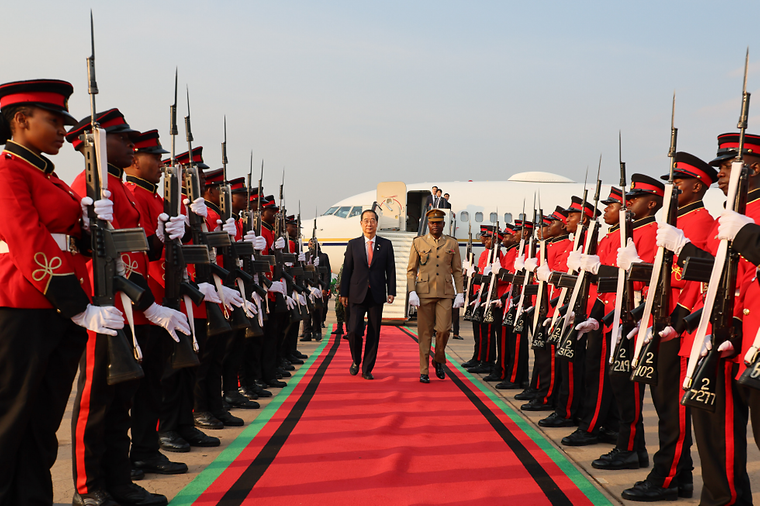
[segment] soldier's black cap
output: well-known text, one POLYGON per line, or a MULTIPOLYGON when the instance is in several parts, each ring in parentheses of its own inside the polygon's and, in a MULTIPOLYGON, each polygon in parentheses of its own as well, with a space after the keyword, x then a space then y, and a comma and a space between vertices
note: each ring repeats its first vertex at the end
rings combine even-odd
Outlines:
POLYGON ((584 208, 584 214, 588 217, 592 219, 598 217, 601 213, 596 209, 594 208, 593 204, 589 202, 585 202, 585 206, 583 206, 583 199, 576 196, 571 196, 571 205, 566 209, 566 213, 581 212, 582 205, 584 208))
POLYGON ((656 195, 662 197, 664 196, 664 185, 661 181, 644 174, 635 173, 631 177, 631 185, 629 190, 626 194, 626 198, 630 198, 639 197, 645 195, 656 195))
POLYGON ((277 206, 275 199, 273 195, 268 195, 270 196, 265 196, 261 204, 261 209, 271 209, 275 211, 279 210, 278 204, 277 206))
POLYGON ((556 206, 555 210, 552 214, 547 217, 553 221, 561 221, 566 224, 567 218, 567 211, 560 206, 556 206))
MULTIPOLYGON (((132 129, 125 119, 123 115, 116 107, 96 114, 96 121, 107 134, 127 133, 130 138, 134 139, 141 135, 139 131, 132 129)), ((87 116, 70 129, 66 136, 66 140, 71 143, 76 150, 80 149, 82 142, 79 135, 91 131, 91 116, 87 116)))
POLYGON ((248 189, 245 183, 245 177, 240 177, 229 181, 230 188, 232 194, 244 194, 248 192, 248 189))
POLYGON ((167 150, 163 149, 159 139, 159 131, 154 129, 143 133, 134 139, 134 150, 135 154, 145 153, 148 154, 164 154, 169 153, 167 150))
MULTIPOLYGON (((203 162, 202 152, 203 148, 202 146, 198 146, 192 149, 192 163, 201 170, 205 170, 211 168, 203 162)), ((185 152, 175 156, 177 162, 183 165, 189 165, 191 160, 190 159, 189 152, 185 152)), ((170 162, 170 158, 162 162, 167 166, 170 162)))
POLYGON ((221 168, 216 169, 204 171, 204 176, 205 184, 206 188, 215 186, 220 185, 224 182, 224 170, 221 168))
POLYGON ((297 220, 295 215, 290 215, 285 218, 286 224, 297 225, 297 220))
POLYGON ((610 193, 607 199, 602 200, 601 203, 608 205, 616 203, 622 203, 622 189, 612 186, 610 189, 610 193))
POLYGON ((39 107, 62 115, 66 125, 77 125, 77 119, 68 112, 68 100, 73 92, 73 86, 66 81, 50 79, 36 79, 11 82, 0 85, 0 109, 15 105, 27 105, 39 107))
MULTIPOLYGON (((718 167, 725 161, 734 158, 738 155, 740 134, 736 132, 734 133, 725 133, 718 136, 718 149, 716 158, 710 161, 709 165, 718 167)), ((743 150, 743 154, 760 156, 760 136, 751 134, 745 134, 743 150)))
MULTIPOLYGON (((709 187, 713 183, 717 182, 718 178, 718 171, 710 165, 699 158, 687 152, 676 152, 675 163, 673 177, 682 179, 695 178, 699 180, 709 187)), ((664 180, 669 180, 669 173, 660 177, 664 180)))

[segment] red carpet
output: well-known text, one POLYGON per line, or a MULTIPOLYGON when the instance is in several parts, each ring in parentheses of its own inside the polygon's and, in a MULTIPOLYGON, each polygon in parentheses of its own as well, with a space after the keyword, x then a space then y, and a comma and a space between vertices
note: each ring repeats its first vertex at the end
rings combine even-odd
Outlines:
POLYGON ((200 479, 187 487, 196 493, 180 494, 171 504, 222 505, 367 505, 474 504, 480 502, 491 505, 596 504, 608 502, 584 479, 571 480, 554 460, 489 398, 451 365, 446 380, 436 379, 431 366, 431 384, 419 383, 418 346, 412 336, 397 327, 383 327, 373 382, 348 374, 351 358, 347 340, 331 339, 288 397, 227 468, 213 474, 213 481, 200 479), (576 482, 595 500, 587 497, 576 482))

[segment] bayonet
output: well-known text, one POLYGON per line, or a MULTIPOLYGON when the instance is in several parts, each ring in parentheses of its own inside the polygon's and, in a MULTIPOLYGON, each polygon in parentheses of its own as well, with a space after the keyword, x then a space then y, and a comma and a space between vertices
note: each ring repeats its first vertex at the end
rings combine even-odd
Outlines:
POLYGON ((174 97, 174 101, 170 108, 170 125, 171 147, 171 165, 175 166, 175 139, 178 134, 177 119, 177 102, 178 80, 178 70, 175 66, 175 78, 174 97))

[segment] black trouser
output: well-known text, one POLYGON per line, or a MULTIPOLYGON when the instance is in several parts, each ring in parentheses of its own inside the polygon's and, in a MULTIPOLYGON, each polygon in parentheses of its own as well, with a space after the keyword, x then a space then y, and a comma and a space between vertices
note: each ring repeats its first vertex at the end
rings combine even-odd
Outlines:
POLYGON ((537 371, 535 387, 537 391, 536 397, 542 404, 555 405, 560 379, 558 361, 555 356, 556 348, 554 345, 547 344, 545 348, 534 350, 534 371, 537 371))
POLYGON ((268 320, 265 323, 261 354, 261 368, 263 381, 268 382, 276 379, 277 357, 278 343, 281 339, 289 320, 289 314, 286 312, 279 313, 275 312, 275 302, 270 300, 269 303, 270 311, 268 320))
POLYGON ((526 332, 521 333, 509 332, 507 334, 505 343, 509 350, 508 352, 511 357, 511 367, 505 378, 508 381, 520 385, 528 381, 528 351, 529 345, 526 332))
MULTIPOLYGON (((194 403, 194 391, 199 367, 189 367, 177 369, 172 368, 172 359, 170 354, 165 361, 162 382, 163 401, 160 412, 159 427, 159 432, 178 431, 181 435, 191 432, 194 425, 193 415, 194 403)), ((207 320, 194 318, 196 337, 197 342, 205 342, 207 331, 207 320)))
POLYGON ((460 312, 459 308, 454 308, 456 309, 452 309, 452 335, 458 336, 459 334, 460 329, 459 320, 460 312))
POLYGON ((609 357, 609 349, 611 337, 611 333, 604 334, 602 328, 586 334, 587 340, 585 358, 584 379, 585 393, 582 399, 580 429, 596 435, 601 427, 614 431, 618 430, 619 423, 617 409, 610 384, 607 365, 609 357))
MULTIPOLYGON (((298 322, 293 322, 287 330, 285 337, 285 346, 283 356, 283 358, 288 359, 292 356, 294 356, 297 350, 298 335, 298 331, 299 327, 298 322)), ((321 328, 319 331, 321 336, 321 328)), ((312 314, 308 316, 311 318, 312 314)))
MULTIPOLYGON (((107 384, 109 360, 107 337, 88 332, 88 341, 80 362, 77 390, 72 417, 72 467, 75 487, 78 493, 85 494, 98 490, 131 484, 131 463, 129 459, 130 440, 128 434, 131 425, 130 412, 134 396, 140 385, 140 380, 127 381, 112 385, 107 384)), ((132 339, 129 327, 125 326, 124 330, 131 348, 132 339)), ((135 360, 130 355, 122 360, 135 360)))
POLYGON ((660 344, 657 366, 658 380, 657 384, 650 387, 653 402, 658 415, 659 448, 653 457, 653 467, 646 480, 660 487, 668 488, 693 482, 692 472, 693 466, 691 455, 692 436, 691 431, 691 409, 679 404, 683 393, 682 386, 685 376, 688 358, 678 356, 681 344, 681 339, 674 339, 660 344))
MULTIPOLYGON (((563 418, 572 419, 576 418, 580 416, 580 407, 584 392, 583 387, 585 353, 586 349, 586 335, 575 343, 574 354, 574 358, 572 361, 561 358, 557 358, 558 368, 560 379, 557 398, 556 413, 563 418)), ((574 332, 569 338, 575 339, 574 332)))
POLYGON ((246 329, 233 330, 231 338, 228 341, 223 363, 223 393, 237 391, 239 386, 238 375, 243 366, 245 355, 245 341, 246 329))
POLYGON ((57 457, 58 445, 56 434, 64 414, 79 360, 87 340, 86 330, 74 324, 70 319, 62 317, 55 309, 34 309, 0 308, 0 505, 50 505, 53 501, 53 489, 50 471, 57 457))
MULTIPOLYGON (((643 424, 642 406, 646 384, 630 381, 630 373, 615 373, 609 375, 610 382, 617 407, 619 416, 619 432, 617 444, 618 449, 626 451, 641 451, 646 449, 643 424)), ((608 363, 608 372, 610 367, 608 363)))
POLYGON ((473 321, 472 324, 473 328, 474 348, 473 354, 472 361, 481 361, 480 353, 481 345, 480 324, 473 321))
POLYGON ((261 353, 264 336, 253 336, 249 330, 246 330, 245 346, 244 351, 245 358, 240 371, 240 385, 246 387, 252 387, 257 379, 262 381, 261 362, 261 353))
POLYGON ((223 410, 222 399, 222 374, 224 354, 226 350, 227 344, 233 333, 229 331, 212 336, 207 335, 208 329, 206 325, 205 332, 197 332, 197 338, 199 346, 199 356, 200 364, 197 369, 194 391, 194 409, 195 413, 208 412, 220 414, 223 410))
MULTIPOLYGON (((496 341, 497 357, 493 372, 494 374, 499 376, 499 379, 506 379, 509 375, 512 369, 512 355, 508 346, 507 347, 508 334, 512 333, 512 327, 501 325, 501 320, 497 328, 497 337, 496 341)), ((504 314, 499 310, 500 320, 504 314)))
POLYGON ((374 367, 378 350, 380 329, 382 317, 383 303, 377 303, 372 296, 371 292, 368 288, 364 301, 360 304, 350 303, 350 311, 348 335, 353 362, 362 366, 362 373, 365 375, 370 373, 374 367), (366 344, 362 357, 363 338, 365 329, 364 319, 365 313, 368 318, 366 344))
POLYGON ((142 460, 155 456, 159 450, 159 445, 157 427, 162 407, 162 378, 167 360, 171 356, 173 340, 166 330, 161 327, 150 325, 138 325, 135 330, 143 355, 143 360, 141 365, 146 377, 141 379, 133 404, 132 413, 131 437, 132 441, 130 456, 132 461, 142 460))

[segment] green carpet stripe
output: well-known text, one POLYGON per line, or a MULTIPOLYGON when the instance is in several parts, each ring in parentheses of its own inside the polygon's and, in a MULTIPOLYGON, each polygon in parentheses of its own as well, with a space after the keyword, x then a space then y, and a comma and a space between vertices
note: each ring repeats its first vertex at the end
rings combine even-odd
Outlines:
POLYGON ((267 424, 291 394, 306 373, 320 356, 330 339, 330 335, 335 325, 327 328, 327 337, 322 339, 321 343, 288 382, 287 386, 283 388, 261 412, 256 418, 228 447, 191 482, 178 493, 170 503, 170 506, 182 506, 192 504, 229 466, 258 434, 263 427, 267 424))
MULTIPOLYGON (((495 404, 526 434, 547 454, 568 477, 594 504, 599 506, 612 504, 599 489, 590 482, 586 476, 540 433, 530 423, 517 413, 514 407, 507 403, 499 396, 489 389, 477 378, 468 372, 455 360, 447 354, 449 364, 453 366, 495 404)), ((417 331, 405 326, 406 330, 418 336, 417 331)))

